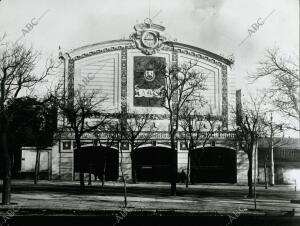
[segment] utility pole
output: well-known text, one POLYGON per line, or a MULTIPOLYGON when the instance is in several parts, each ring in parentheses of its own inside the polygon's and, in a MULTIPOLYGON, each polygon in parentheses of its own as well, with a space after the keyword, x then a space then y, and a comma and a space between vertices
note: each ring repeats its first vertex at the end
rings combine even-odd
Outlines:
POLYGON ((270 159, 271 157, 270 161, 271 175, 270 185, 273 186, 275 183, 274 166, 274 157, 273 142, 273 132, 274 134, 273 127, 273 117, 271 112, 271 133, 270 137, 271 141, 270 159))
POLYGON ((258 161, 257 154, 258 144, 258 140, 256 139, 254 147, 254 208, 256 211, 257 207, 256 192, 256 188, 257 172, 258 168, 257 161, 258 161))

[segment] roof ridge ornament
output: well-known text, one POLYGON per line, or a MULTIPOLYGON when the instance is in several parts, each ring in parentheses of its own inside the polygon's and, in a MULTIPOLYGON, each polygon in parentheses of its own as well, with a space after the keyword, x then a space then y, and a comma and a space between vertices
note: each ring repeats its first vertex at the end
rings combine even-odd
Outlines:
POLYGON ((162 34, 165 29, 166 28, 162 26, 157 24, 154 24, 150 18, 146 18, 143 23, 139 23, 134 26, 134 28, 135 32, 129 37, 134 41, 136 48, 137 48, 143 52, 144 54, 149 55, 156 54, 154 53, 158 52, 163 43, 167 40, 162 34))

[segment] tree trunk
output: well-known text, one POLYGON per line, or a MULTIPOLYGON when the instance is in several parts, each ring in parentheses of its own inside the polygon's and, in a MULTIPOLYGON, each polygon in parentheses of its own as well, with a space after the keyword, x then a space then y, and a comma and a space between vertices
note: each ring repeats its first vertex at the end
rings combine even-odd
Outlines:
POLYGON ((8 148, 7 141, 7 133, 4 131, 2 131, 1 134, 1 147, 3 155, 4 171, 3 181, 2 192, 2 204, 7 205, 9 205, 11 200, 11 160, 8 148))
POLYGON ((41 151, 38 147, 36 150, 37 151, 36 156, 35 169, 34 184, 37 184, 39 179, 40 163, 40 155, 41 151))
POLYGON ((268 185, 267 174, 267 161, 265 157, 264 162, 264 175, 265 189, 268 189, 268 185))
MULTIPOLYGON (((271 178, 270 185, 273 186, 274 186, 275 182, 275 178, 274 167, 274 153, 273 146, 273 142, 271 141, 272 142, 271 146, 270 159, 270 164, 271 178)), ((272 139, 273 141, 273 138, 272 139)))
POLYGON ((84 174, 80 168, 80 191, 83 193, 85 190, 84 178, 84 174))
POLYGON ((135 185, 136 181, 136 167, 135 160, 134 151, 132 147, 134 146, 131 146, 131 154, 132 168, 132 181, 135 185))
POLYGON ((172 167, 171 184, 171 195, 176 196, 176 190, 177 174, 177 150, 176 146, 175 135, 171 135, 171 142, 172 158, 172 167))
POLYGON ((121 172, 121 176, 123 181, 124 191, 124 206, 126 209, 127 205, 127 189, 125 177, 123 170, 123 165, 122 167, 123 161, 123 154, 122 150, 121 143, 119 143, 119 151, 121 154, 120 164, 119 164, 121 172))
POLYGON ((256 191, 257 175, 257 171, 258 167, 257 162, 257 146, 258 148, 257 139, 254 146, 254 207, 256 211, 257 205, 257 200, 256 196, 257 192, 256 191))
MULTIPOLYGON (((270 139, 271 143, 270 148, 271 149, 270 152, 270 166, 271 176, 270 185, 273 186, 274 186, 275 182, 274 165, 274 158, 273 141, 273 118, 271 113, 271 135, 270 139)), ((300 120, 299 121, 300 123, 300 120)))
POLYGON ((103 188, 105 181, 106 167, 106 160, 107 156, 106 158, 107 152, 107 150, 105 150, 104 153, 104 159, 103 170, 101 179, 102 185, 103 188))
POLYGON ((92 179, 91 172, 89 169, 88 185, 92 185, 92 181, 91 183, 92 179))
POLYGON ((248 186, 249 188, 248 193, 248 197, 251 198, 253 197, 253 188, 252 173, 253 160, 252 159, 253 155, 252 154, 252 147, 248 154, 249 165, 248 172, 248 186))
MULTIPOLYGON (((85 190, 84 176, 82 159, 80 159, 80 170, 79 174, 80 180, 80 192, 82 192, 82 194, 85 190)), ((80 154, 78 155, 81 156, 81 148, 80 137, 76 136, 75 135, 77 150, 80 154)))
POLYGON ((136 166, 134 158, 132 160, 132 181, 135 185, 137 183, 136 168, 136 166))
POLYGON ((187 164, 187 171, 186 184, 186 188, 188 188, 189 184, 190 169, 190 150, 188 150, 188 157, 187 161, 188 159, 187 164))

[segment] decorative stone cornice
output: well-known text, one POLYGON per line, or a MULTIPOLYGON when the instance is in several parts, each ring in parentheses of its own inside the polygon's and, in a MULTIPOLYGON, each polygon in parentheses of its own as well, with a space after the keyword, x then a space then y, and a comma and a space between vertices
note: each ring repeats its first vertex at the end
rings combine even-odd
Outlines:
MULTIPOLYGON (((121 51, 127 49, 134 49, 135 47, 134 43, 131 40, 131 43, 120 45, 112 46, 108 47, 100 48, 96 50, 90 51, 88 53, 84 53, 76 56, 72 59, 76 60, 74 61, 79 60, 88 57, 93 56, 98 54, 102 54, 115 51, 121 51)), ((116 44, 118 44, 117 42, 116 44)))
POLYGON ((169 42, 165 42, 164 45, 169 47, 173 49, 178 51, 178 53, 180 53, 196 57, 196 58, 203 59, 207 61, 223 67, 224 66, 231 66, 233 63, 233 61, 229 59, 227 59, 221 56, 206 50, 200 48, 182 43, 174 42, 167 41, 169 42))
MULTIPOLYGON (((195 57, 196 58, 201 59, 214 64, 218 66, 225 67, 230 66, 233 62, 218 55, 205 50, 201 49, 197 47, 186 45, 187 44, 168 42, 166 42, 161 44, 160 50, 173 52, 171 51, 176 51, 179 53, 184 54, 195 57)), ((74 56, 73 59, 75 61, 80 60, 87 57, 93 56, 98 54, 102 54, 115 51, 120 51, 126 49, 136 49, 137 47, 133 40, 125 40, 128 42, 124 44, 124 40, 114 40, 116 41, 109 42, 107 43, 112 45, 110 46, 101 48, 84 53, 74 56)))

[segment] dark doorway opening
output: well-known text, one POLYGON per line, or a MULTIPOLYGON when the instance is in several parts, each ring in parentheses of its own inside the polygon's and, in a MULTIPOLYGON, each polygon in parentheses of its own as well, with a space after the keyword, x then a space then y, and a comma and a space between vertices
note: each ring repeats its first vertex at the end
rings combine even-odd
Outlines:
POLYGON ((136 173, 137 181, 141 181, 164 182, 169 182, 171 178, 171 169, 172 149, 164 147, 159 147, 148 147, 140 148, 135 150, 133 156, 135 162, 136 168, 136 173))
POLYGON ((236 155, 236 151, 232 149, 221 147, 206 147, 204 148, 197 149, 191 152, 191 170, 190 177, 191 183, 237 183, 237 172, 236 155))
POLYGON ((80 168, 85 173, 91 173, 99 177, 101 177, 105 171, 105 181, 117 181, 119 174, 118 168, 119 170, 119 157, 118 150, 112 148, 100 146, 90 146, 88 147, 82 147, 80 151, 76 149, 74 151, 74 172, 80 172, 80 168))

